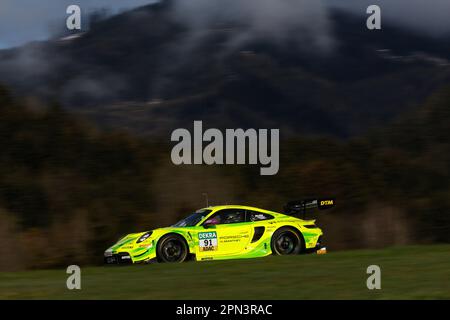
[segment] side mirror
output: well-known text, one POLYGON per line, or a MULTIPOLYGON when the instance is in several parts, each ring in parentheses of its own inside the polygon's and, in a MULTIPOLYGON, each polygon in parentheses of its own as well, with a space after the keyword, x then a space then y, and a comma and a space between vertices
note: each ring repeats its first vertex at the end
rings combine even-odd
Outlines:
POLYGON ((211 223, 207 223, 207 222, 203 224, 203 226, 205 229, 212 228, 216 228, 216 225, 211 223))

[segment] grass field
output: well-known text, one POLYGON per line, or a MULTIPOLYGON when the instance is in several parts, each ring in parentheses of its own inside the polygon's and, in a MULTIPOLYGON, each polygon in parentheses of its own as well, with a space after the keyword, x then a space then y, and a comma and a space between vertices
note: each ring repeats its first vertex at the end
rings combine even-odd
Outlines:
POLYGON ((82 289, 70 291, 66 287, 67 274, 64 269, 10 273, 0 273, 0 299, 450 299, 450 245, 390 248, 381 250, 364 250, 330 253, 326 255, 308 255, 277 257, 273 256, 259 259, 226 261, 192 262, 181 264, 157 264, 120 267, 82 267, 82 289), (381 290, 368 290, 366 286, 367 275, 366 270, 368 266, 373 264, 381 266, 382 277, 381 290))

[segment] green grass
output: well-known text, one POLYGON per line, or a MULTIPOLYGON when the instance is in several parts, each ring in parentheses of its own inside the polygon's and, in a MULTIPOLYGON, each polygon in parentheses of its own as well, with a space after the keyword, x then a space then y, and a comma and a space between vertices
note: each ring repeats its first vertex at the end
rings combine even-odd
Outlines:
POLYGON ((0 273, 0 299, 450 299, 450 245, 390 248, 382 250, 362 250, 332 253, 325 255, 309 255, 278 257, 272 256, 266 258, 245 260, 198 262, 192 262, 181 264, 158 264, 123 267, 82 267, 82 289, 70 291, 66 287, 67 275, 64 270, 53 270, 10 273, 0 273), (365 270, 371 264, 380 265, 382 274, 382 290, 368 290, 366 286, 367 275, 365 270))

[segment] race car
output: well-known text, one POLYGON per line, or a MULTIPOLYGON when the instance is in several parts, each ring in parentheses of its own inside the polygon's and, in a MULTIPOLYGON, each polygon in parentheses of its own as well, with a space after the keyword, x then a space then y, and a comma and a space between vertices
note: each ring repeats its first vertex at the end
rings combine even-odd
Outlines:
POLYGON ((204 261, 209 260, 236 259, 262 257, 273 254, 278 255, 292 255, 309 252, 325 253, 326 249, 322 243, 322 230, 315 225, 315 220, 305 220, 306 211, 313 208, 324 209, 334 206, 334 199, 315 199, 290 202, 285 206, 284 214, 249 206, 233 205, 212 206, 198 210, 170 227, 160 228, 154 230, 126 235, 104 252, 104 263, 109 264, 122 264, 160 262, 182 262, 188 260, 204 261), (303 219, 297 217, 303 212, 303 219))

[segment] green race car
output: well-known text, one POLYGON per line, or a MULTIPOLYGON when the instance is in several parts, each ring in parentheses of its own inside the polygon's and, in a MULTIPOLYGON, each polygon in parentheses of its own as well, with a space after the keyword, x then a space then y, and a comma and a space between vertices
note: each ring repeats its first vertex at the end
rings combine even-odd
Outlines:
POLYGON ((297 216, 308 209, 314 208, 323 209, 334 206, 334 200, 321 200, 317 199, 291 202, 286 205, 284 214, 248 206, 228 205, 208 207, 198 210, 172 226, 139 233, 130 234, 122 238, 115 244, 105 251, 104 260, 106 264, 147 263, 152 261, 165 262, 182 262, 189 259, 193 259, 198 261, 263 257, 271 254, 282 255, 297 254, 307 252, 326 253, 322 243, 322 230, 315 225, 315 220, 309 220, 301 219, 297 216))

